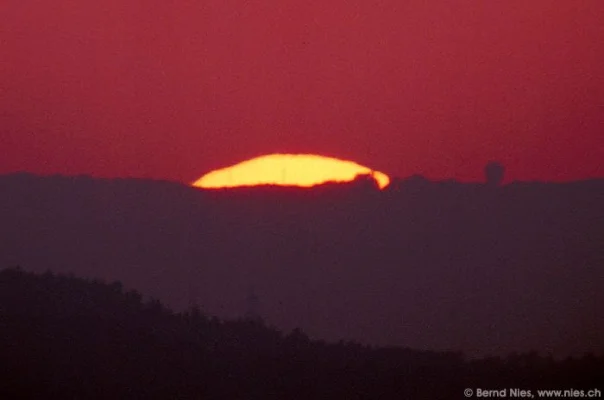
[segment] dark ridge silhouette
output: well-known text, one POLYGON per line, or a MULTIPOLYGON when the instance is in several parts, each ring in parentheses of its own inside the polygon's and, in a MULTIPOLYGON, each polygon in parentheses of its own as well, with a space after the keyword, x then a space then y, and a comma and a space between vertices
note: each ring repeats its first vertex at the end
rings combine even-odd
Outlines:
POLYGON ((194 302, 205 313, 230 320, 245 315, 250 286, 262 302, 261 317, 284 332, 299 327, 311 338, 333 341, 352 340, 367 344, 444 351, 462 351, 470 357, 536 351, 559 358, 591 351, 600 355, 604 350, 604 290, 604 181, 598 179, 567 183, 515 182, 506 185, 464 184, 454 181, 433 182, 418 176, 394 181, 385 191, 379 191, 364 178, 349 184, 327 184, 311 189, 269 187, 228 190, 201 190, 176 183, 135 179, 105 179, 17 174, 0 177, 0 265, 20 265, 33 272, 74 273, 81 277, 123 281, 124 286, 163 300, 174 311, 181 311, 194 302))
POLYGON ((0 355, 0 398, 38 399, 47 398, 77 399, 141 398, 150 399, 423 399, 462 399, 464 388, 521 388, 525 390, 568 388, 588 391, 604 380, 604 359, 591 354, 558 362, 534 353, 512 354, 507 357, 465 361, 460 353, 417 351, 396 347, 377 348, 346 341, 335 343, 312 340, 299 328, 285 334, 259 320, 224 320, 205 315, 195 308, 175 314, 156 300, 144 300, 140 292, 124 290, 121 282, 107 283, 48 272, 41 274, 28 273, 18 268, 0 270, 0 355))

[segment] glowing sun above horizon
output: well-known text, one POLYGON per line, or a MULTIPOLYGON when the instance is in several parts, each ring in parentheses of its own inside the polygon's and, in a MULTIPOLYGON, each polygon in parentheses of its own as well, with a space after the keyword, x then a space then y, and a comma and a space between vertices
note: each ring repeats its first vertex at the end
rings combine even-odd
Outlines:
POLYGON ((250 159, 228 167, 212 171, 193 182, 193 186, 203 188, 229 188, 233 187, 267 185, 310 187, 329 182, 350 182, 360 175, 371 175, 381 189, 389 185, 390 179, 387 175, 351 161, 311 154, 271 154, 250 159))

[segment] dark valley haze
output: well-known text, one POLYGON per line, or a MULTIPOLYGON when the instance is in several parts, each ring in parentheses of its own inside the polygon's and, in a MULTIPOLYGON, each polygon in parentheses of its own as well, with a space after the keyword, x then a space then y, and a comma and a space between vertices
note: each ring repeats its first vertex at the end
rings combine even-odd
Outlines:
POLYGON ((195 303, 207 314, 231 319, 241 317, 250 311, 250 295, 258 298, 254 309, 266 322, 286 331, 299 327, 312 337, 331 340, 350 339, 368 344, 405 346, 420 349, 462 351, 472 357, 533 350, 559 357, 604 349, 603 276, 604 248, 604 181, 594 180, 562 184, 516 182, 508 185, 461 184, 455 181, 433 182, 417 177, 393 182, 385 191, 379 191, 371 181, 361 179, 349 184, 329 184, 309 189, 265 187, 224 190, 201 190, 169 182, 128 179, 99 180, 88 177, 41 177, 25 174, 1 176, 0 239, 0 264, 35 271, 73 272, 77 276, 119 281, 180 311, 195 303))

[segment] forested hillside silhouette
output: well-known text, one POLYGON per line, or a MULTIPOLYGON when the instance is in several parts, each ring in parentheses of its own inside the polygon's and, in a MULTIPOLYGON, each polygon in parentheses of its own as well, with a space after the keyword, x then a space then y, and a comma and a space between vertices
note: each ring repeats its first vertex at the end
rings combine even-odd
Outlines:
POLYGON ((403 348, 378 348, 345 341, 334 343, 312 340, 300 329, 282 332, 259 321, 241 319, 229 321, 205 315, 195 308, 178 313, 173 312, 159 302, 123 288, 121 282, 107 283, 48 272, 41 274, 27 273, 18 267, 0 270, 0 374, 0 398, 52 398, 75 399, 141 398, 150 399, 376 399, 455 399, 462 398, 463 388, 500 388, 517 387, 525 389, 568 388, 584 389, 596 387, 604 380, 604 359, 591 355, 558 361, 532 353, 510 355, 506 357, 467 361, 460 353, 416 351, 403 348))
POLYGON ((394 345, 426 350, 462 351, 470 357, 532 351, 557 357, 604 351, 604 270, 604 180, 562 183, 514 182, 500 186, 503 170, 494 164, 486 171, 488 183, 434 182, 419 176, 394 181, 385 191, 378 191, 370 180, 360 179, 349 184, 327 184, 311 189, 271 187, 224 190, 202 190, 171 182, 130 179, 106 179, 18 174, 0 176, 0 265, 19 265, 31 272, 73 273, 80 277, 122 281, 124 287, 158 298, 177 312, 197 303, 204 313, 232 320, 246 314, 251 287, 258 298, 258 312, 267 323, 285 332, 300 326, 312 339, 347 340, 382 346, 394 345))

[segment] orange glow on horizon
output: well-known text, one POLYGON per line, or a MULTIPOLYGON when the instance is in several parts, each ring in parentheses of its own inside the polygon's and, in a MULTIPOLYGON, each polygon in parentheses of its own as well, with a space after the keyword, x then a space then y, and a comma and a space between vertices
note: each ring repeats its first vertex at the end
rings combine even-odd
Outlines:
POLYGON ((212 171, 202 177, 193 183, 193 186, 203 188, 225 188, 245 186, 270 185, 309 187, 329 182, 351 182, 359 175, 372 175, 381 190, 389 184, 390 178, 385 174, 350 161, 310 154, 271 154, 244 161, 232 166, 212 171))

